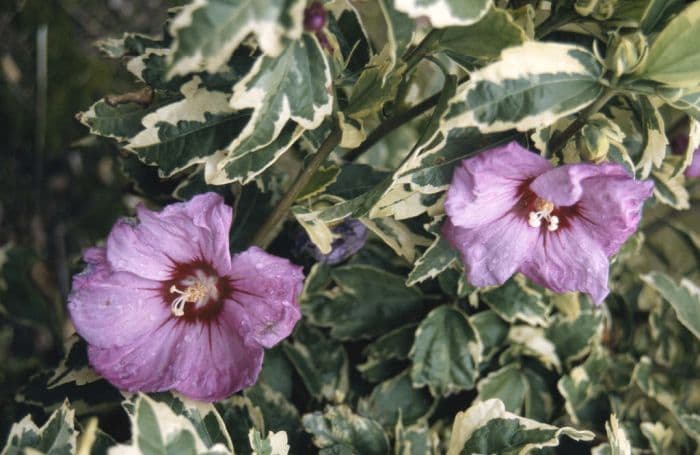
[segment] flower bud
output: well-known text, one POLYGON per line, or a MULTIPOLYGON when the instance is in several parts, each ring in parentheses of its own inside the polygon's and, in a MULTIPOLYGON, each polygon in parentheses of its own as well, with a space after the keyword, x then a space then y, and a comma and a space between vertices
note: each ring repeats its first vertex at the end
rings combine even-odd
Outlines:
POLYGON ((326 24, 327 18, 327 14, 323 5, 319 2, 314 2, 306 8, 304 12, 304 27, 307 31, 318 32, 323 29, 326 24))
POLYGON ((611 121, 602 114, 598 113, 591 116, 586 125, 582 128, 581 133, 577 138, 576 143, 582 159, 595 163, 599 163, 606 160, 612 144, 621 145, 625 137, 619 126, 611 121))
POLYGON ((643 34, 637 32, 631 34, 621 35, 617 33, 612 34, 609 41, 605 62, 608 69, 612 70, 617 77, 635 71, 645 61, 648 51, 648 44, 646 38, 643 34))
POLYGON ((606 20, 613 16, 617 2, 617 0, 577 0, 574 7, 577 13, 585 17, 590 16, 595 19, 601 21, 606 20))

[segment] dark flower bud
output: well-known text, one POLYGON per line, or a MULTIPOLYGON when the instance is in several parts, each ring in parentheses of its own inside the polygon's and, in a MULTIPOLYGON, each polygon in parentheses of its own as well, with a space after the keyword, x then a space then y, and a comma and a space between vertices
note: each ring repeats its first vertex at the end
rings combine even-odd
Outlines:
POLYGON ((306 8, 304 12, 304 27, 307 31, 318 32, 323 29, 326 24, 327 18, 327 13, 323 6, 320 2, 314 2, 306 8))
POLYGON ((331 250, 328 254, 324 254, 312 243, 305 231, 299 233, 296 242, 296 246, 299 251, 310 255, 317 261, 332 265, 342 262, 347 259, 361 249, 364 245, 368 236, 368 230, 361 222, 355 219, 347 219, 331 228, 332 233, 337 236, 331 245, 331 250))

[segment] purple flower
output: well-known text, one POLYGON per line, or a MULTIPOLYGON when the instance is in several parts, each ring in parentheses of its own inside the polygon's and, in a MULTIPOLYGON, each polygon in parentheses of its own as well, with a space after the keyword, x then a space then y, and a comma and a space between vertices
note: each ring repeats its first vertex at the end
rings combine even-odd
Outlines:
POLYGON ((361 222, 355 219, 347 219, 331 228, 331 232, 339 237, 332 241, 330 254, 324 254, 313 244, 305 232, 300 233, 301 235, 297 238, 296 247, 300 250, 309 254, 317 261, 332 265, 337 264, 345 260, 357 252, 365 245, 368 235, 368 230, 361 222))
POLYGON ((264 351, 289 335, 300 316, 298 297, 303 285, 303 271, 285 259, 273 256, 254 246, 232 257, 229 251, 229 234, 233 210, 214 192, 193 197, 189 202, 169 205, 160 212, 153 212, 142 206, 137 207, 138 223, 125 219, 118 221, 109 235, 105 247, 90 248, 83 254, 88 268, 74 278, 68 308, 76 331, 87 341, 90 364, 105 378, 118 388, 131 391, 159 391, 172 389, 192 398, 210 401, 221 399, 254 383, 261 369, 264 351))
POLYGON ((692 178, 696 178, 700 177, 700 147, 694 151, 693 159, 691 163, 686 169, 684 173, 686 177, 692 178))
POLYGON ((652 195, 653 185, 650 181, 634 181, 619 164, 578 164, 553 167, 547 160, 512 142, 507 145, 495 148, 463 161, 455 170, 445 203, 448 219, 443 228, 444 237, 460 252, 470 283, 476 286, 499 285, 519 271, 536 283, 558 292, 581 291, 588 293, 599 304, 608 293, 608 257, 615 253, 637 227, 643 202, 652 195))

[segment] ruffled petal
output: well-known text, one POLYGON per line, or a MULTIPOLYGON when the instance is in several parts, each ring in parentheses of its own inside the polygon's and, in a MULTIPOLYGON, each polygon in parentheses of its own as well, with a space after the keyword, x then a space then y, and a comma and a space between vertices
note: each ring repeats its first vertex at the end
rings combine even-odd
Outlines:
POLYGON ((529 226, 525 220, 513 213, 509 213, 499 219, 474 229, 465 229, 453 225, 448 219, 443 226, 443 235, 452 246, 459 251, 466 270, 468 281, 475 286, 499 285, 505 282, 521 265, 528 257, 533 246, 537 239, 539 230, 529 226))
POLYGON ((230 267, 230 260, 228 235, 231 223, 232 210, 216 192, 196 196, 187 202, 171 204, 160 212, 151 211, 142 206, 137 207, 138 223, 125 219, 119 220, 111 231, 107 241, 107 257, 114 270, 128 271, 153 280, 163 281, 169 278, 172 266, 176 263, 187 263, 197 259, 208 260, 222 274, 226 273, 230 267))
POLYGON ((540 197, 547 200, 560 207, 573 205, 581 198, 583 191, 582 182, 586 179, 598 176, 624 176, 629 177, 623 166, 615 163, 600 164, 602 165, 582 164, 574 164, 557 167, 537 177, 530 185, 530 189, 540 197))
POLYGON ((179 324, 175 319, 170 319, 148 335, 135 339, 133 344, 109 348, 102 348, 92 345, 88 345, 88 355, 90 363, 95 370, 107 380, 121 390, 151 392, 162 391, 172 389, 177 380, 174 367, 183 338, 184 324, 179 324))
POLYGON ((603 176, 586 179, 582 182, 583 194, 576 207, 577 216, 572 217, 571 223, 581 223, 584 231, 601 245, 605 254, 609 256, 617 252, 622 244, 635 232, 638 226, 644 201, 653 195, 653 181, 637 181, 627 176, 603 176))
POLYGON ((110 347, 130 344, 139 337, 152 331, 163 323, 170 315, 169 306, 163 302, 159 290, 160 283, 126 272, 113 272, 104 261, 104 257, 100 258, 101 249, 94 248, 86 251, 85 258, 88 263, 86 271, 74 277, 72 291, 68 298, 68 308, 71 319, 78 333, 90 344, 101 347, 110 347))
POLYGON ((483 152, 472 158, 464 160, 455 170, 446 198, 445 210, 453 225, 465 228, 474 228, 498 219, 515 206, 520 198, 519 191, 523 183, 551 169, 551 164, 543 158, 522 147, 515 141, 506 145, 483 152))
POLYGON ((206 401, 220 400, 238 391, 255 383, 261 369, 264 354, 262 347, 247 345, 237 331, 226 324, 214 322, 210 324, 188 324, 183 330, 183 337, 174 367, 176 380, 173 389, 191 398, 206 401))
POLYGON ((234 256, 232 260, 230 276, 233 289, 231 299, 224 304, 222 315, 231 327, 235 327, 248 343, 271 347, 289 335, 300 317, 298 298, 303 286, 304 275, 300 266, 296 266, 286 259, 271 255, 256 246, 234 256))
POLYGON ((580 224, 572 223, 565 228, 561 228, 553 232, 538 230, 540 234, 537 239, 531 253, 530 258, 523 263, 519 271, 536 283, 557 292, 581 291, 590 295, 596 304, 601 303, 608 294, 608 281, 609 265, 607 256, 600 245, 585 233, 580 224))

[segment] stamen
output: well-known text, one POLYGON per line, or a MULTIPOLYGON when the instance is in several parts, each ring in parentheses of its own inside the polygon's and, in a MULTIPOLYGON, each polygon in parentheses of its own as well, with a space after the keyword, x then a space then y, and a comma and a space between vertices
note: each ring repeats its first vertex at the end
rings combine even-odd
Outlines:
POLYGON ((185 291, 181 291, 174 285, 171 286, 169 290, 173 294, 181 294, 173 300, 171 304, 171 311, 173 315, 180 317, 184 315, 184 309, 186 304, 189 303, 199 302, 200 300, 208 298, 209 294, 209 289, 200 281, 195 281, 192 285, 188 286, 185 291))
POLYGON ((550 231, 557 231, 559 224, 559 218, 555 215, 551 214, 555 208, 553 203, 547 200, 538 197, 535 201, 534 206, 536 210, 529 213, 528 222, 529 226, 536 228, 541 227, 543 219, 549 222, 547 228, 550 231))

